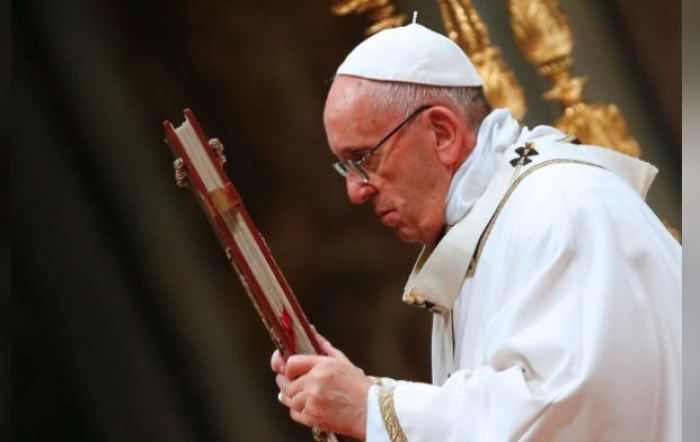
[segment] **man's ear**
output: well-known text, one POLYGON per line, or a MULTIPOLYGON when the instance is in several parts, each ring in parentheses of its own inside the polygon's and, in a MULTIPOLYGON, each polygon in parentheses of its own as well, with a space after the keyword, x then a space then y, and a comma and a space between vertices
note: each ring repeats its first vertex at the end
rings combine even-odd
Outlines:
POLYGON ((457 162, 460 156, 463 136, 462 127, 457 116, 448 108, 442 106, 438 106, 428 111, 428 118, 433 131, 436 152, 441 163, 448 168, 452 168, 457 162))

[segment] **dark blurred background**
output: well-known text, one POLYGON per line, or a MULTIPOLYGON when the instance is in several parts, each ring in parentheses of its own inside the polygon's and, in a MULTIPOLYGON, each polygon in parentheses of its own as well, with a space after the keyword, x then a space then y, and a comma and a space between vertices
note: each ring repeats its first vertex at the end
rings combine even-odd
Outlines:
MULTIPOLYGON (((166 440, 266 441, 309 440, 309 431, 289 420, 286 409, 276 402, 277 389, 268 363, 273 346, 190 193, 177 189, 172 178, 172 156, 163 143, 162 119, 180 123, 184 106, 193 108, 208 135, 220 137, 227 148, 227 169, 313 324, 367 373, 429 382, 430 314, 401 304, 399 296, 418 249, 400 242, 376 221, 369 207, 354 207, 346 200, 343 181, 333 171, 320 118, 329 80, 346 53, 363 38, 364 17, 332 17, 327 1, 218 0, 184 1, 37 0, 12 2, 12 86, 10 141, 14 148, 12 170, 12 259, 11 436, 15 441, 166 440)), ((672 226, 681 228, 680 158, 681 120, 680 2, 656 0, 589 0, 585 2, 562 1, 576 35, 576 72, 590 76, 588 99, 619 104, 643 150, 643 157, 659 166, 661 173, 649 196, 651 206, 672 226)), ((549 87, 520 56, 509 35, 505 2, 473 1, 514 72, 526 88, 529 108, 525 124, 551 123, 561 111, 538 98, 549 87)), ((435 1, 395 1, 401 11, 419 10, 419 23, 443 31, 435 1)))

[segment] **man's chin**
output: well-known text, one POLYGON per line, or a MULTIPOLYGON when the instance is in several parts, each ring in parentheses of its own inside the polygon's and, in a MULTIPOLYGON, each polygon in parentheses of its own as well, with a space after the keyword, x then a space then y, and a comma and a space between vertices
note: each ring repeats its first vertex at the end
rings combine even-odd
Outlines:
POLYGON ((409 243, 420 243, 421 239, 418 234, 415 230, 409 229, 402 227, 396 229, 397 236, 403 241, 409 243))
POLYGON ((396 233, 399 238, 403 241, 409 243, 415 243, 427 246, 433 245, 437 242, 438 238, 437 232, 434 236, 430 236, 430 231, 423 231, 416 229, 412 228, 408 228, 404 226, 396 227, 396 233))

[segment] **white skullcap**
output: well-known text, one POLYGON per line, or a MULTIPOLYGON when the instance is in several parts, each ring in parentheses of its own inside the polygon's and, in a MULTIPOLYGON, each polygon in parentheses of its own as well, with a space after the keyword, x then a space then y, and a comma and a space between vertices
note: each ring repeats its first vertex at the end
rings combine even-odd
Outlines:
POLYGON ((439 86, 482 86, 483 82, 472 63, 460 47, 447 37, 418 24, 413 23, 406 26, 384 30, 366 39, 350 52, 335 74, 354 76, 373 80, 394 81, 439 86))

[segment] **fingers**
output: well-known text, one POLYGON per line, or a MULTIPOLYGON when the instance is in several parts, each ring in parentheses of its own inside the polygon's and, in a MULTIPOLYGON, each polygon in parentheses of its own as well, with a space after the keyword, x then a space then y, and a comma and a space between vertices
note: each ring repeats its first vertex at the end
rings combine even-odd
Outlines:
POLYGON ((315 338, 319 344, 321 348, 325 353, 330 355, 329 353, 335 349, 329 341, 324 337, 317 332, 315 328, 313 329, 315 338))
POLYGON ((291 356, 287 361, 284 368, 284 375, 291 380, 293 380, 303 375, 312 369, 312 368, 323 360, 324 356, 300 354, 291 356))
POLYGON ((302 410, 297 410, 293 408, 290 408, 290 417, 295 421, 302 424, 307 426, 312 427, 314 424, 306 413, 302 410))
POLYGON ((285 362, 280 353, 279 350, 275 350, 272 355, 270 363, 272 370, 276 373, 284 373, 285 367, 285 362))
MULTIPOLYGON (((286 396, 291 399, 297 399, 302 396, 302 392, 307 388, 307 384, 309 379, 306 377, 302 377, 291 381, 287 379, 284 390, 282 390, 285 395, 286 396)), ((303 405, 302 407, 299 409, 303 409, 303 405)))
POLYGON ((307 416, 303 414, 306 404, 307 395, 304 390, 301 379, 294 382, 291 382, 282 375, 278 375, 277 380, 280 391, 278 398, 281 403, 290 409, 290 416, 296 421, 305 424, 310 424, 307 416))
POLYGON ((301 391, 292 398, 283 393, 283 402, 289 409, 290 417, 295 421, 310 427, 319 425, 318 419, 320 417, 314 413, 310 413, 308 407, 308 396, 305 391, 301 391))
POLYGON ((287 377, 282 374, 278 374, 275 379, 275 381, 280 391, 285 392, 291 382, 287 377))
POLYGON ((285 402, 287 406, 291 409, 298 411, 303 411, 305 408, 308 395, 302 390, 297 393, 293 396, 287 396, 285 392, 285 402))
POLYGON ((303 400, 304 393, 300 391, 293 396, 290 393, 289 383, 285 384, 284 382, 277 382, 280 387, 278 398, 281 403, 289 408, 293 408, 297 410, 301 410, 304 408, 305 400, 303 400))
POLYGON ((331 346, 326 350, 325 350, 327 355, 331 357, 342 361, 349 364, 351 363, 350 361, 345 354, 341 351, 331 346))
POLYGON ((293 382, 289 380, 286 376, 279 374, 276 377, 276 383, 280 390, 278 398, 281 403, 289 408, 298 412, 302 411, 304 409, 306 401, 306 395, 304 391, 304 379, 299 379, 293 382))
MULTIPOLYGON (((303 390, 306 379, 304 376, 327 357, 316 355, 292 355, 288 360, 284 368, 284 373, 277 374, 276 379, 277 385, 287 398, 295 398, 299 392, 303 390)), ((289 407, 291 403, 288 400, 282 401, 289 407)))

